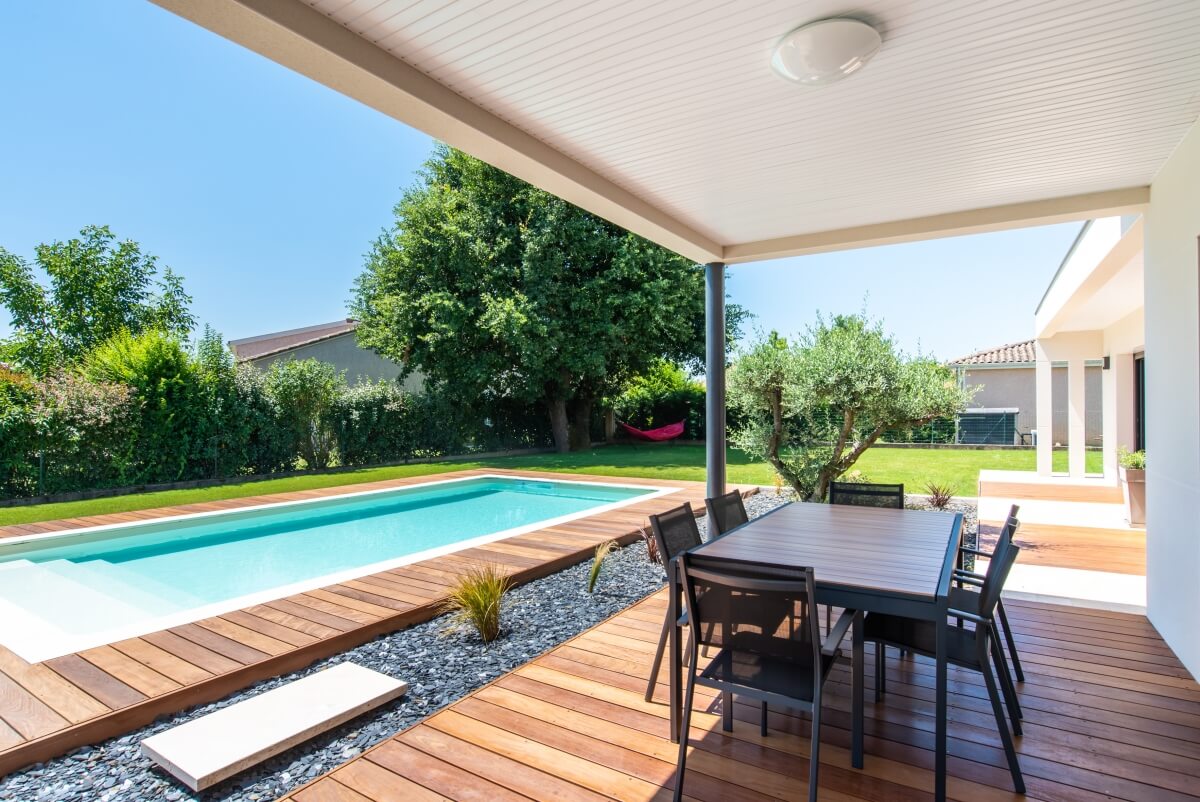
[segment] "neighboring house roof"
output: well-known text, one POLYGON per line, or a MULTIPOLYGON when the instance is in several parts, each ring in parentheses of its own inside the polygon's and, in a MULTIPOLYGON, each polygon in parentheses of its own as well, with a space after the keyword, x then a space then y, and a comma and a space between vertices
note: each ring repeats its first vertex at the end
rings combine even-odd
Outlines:
POLYGON ((357 322, 348 319, 340 321, 230 341, 229 345, 237 361, 242 362, 274 355, 343 335, 355 331, 357 322))
POLYGON ((1008 344, 974 353, 953 361, 949 364, 958 366, 979 365, 1024 364, 1036 362, 1033 339, 1020 342, 1008 344))

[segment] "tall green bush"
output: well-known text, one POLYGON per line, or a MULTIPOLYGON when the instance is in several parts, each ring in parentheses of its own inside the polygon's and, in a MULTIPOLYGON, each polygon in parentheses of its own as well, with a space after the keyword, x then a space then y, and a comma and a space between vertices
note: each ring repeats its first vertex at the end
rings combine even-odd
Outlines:
POLYGON ((212 429, 200 372, 182 342, 176 336, 152 329, 136 335, 126 331, 119 332, 85 357, 84 372, 93 382, 125 385, 132 389, 139 403, 140 411, 133 479, 136 483, 173 481, 205 474, 211 458, 210 434, 212 429))
POLYGON ((309 469, 327 468, 331 463, 336 443, 330 420, 339 396, 346 388, 344 372, 339 372, 333 365, 310 358, 299 360, 290 359, 273 363, 266 375, 266 389, 281 419, 281 424, 290 434, 291 447, 304 461, 309 469))
POLYGON ((336 440, 339 460, 342 465, 363 465, 400 460, 412 457, 419 449, 420 423, 414 414, 416 407, 413 396, 405 392, 394 382, 381 381, 363 383, 346 388, 339 393, 328 415, 328 419, 336 440))
POLYGON ((44 454, 44 479, 40 491, 48 494, 85 489, 126 486, 143 480, 144 455, 141 451, 142 406, 133 388, 121 384, 91 381, 75 373, 63 372, 47 377, 38 384, 36 400, 31 411, 41 430, 30 461, 35 463, 39 452, 44 454))

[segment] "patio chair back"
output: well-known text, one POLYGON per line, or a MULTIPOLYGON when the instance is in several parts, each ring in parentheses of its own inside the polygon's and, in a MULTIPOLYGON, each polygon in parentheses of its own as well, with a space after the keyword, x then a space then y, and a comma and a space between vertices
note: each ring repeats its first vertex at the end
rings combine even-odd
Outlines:
POLYGON ((652 531, 661 561, 665 567, 678 555, 690 549, 700 545, 702 541, 694 513, 689 502, 661 514, 649 516, 652 531))
MULTIPOLYGON (((795 663, 801 667, 820 666, 822 641, 818 617, 807 613, 815 586, 812 568, 784 568, 764 563, 737 561, 684 553, 679 562, 692 636, 692 648, 709 647, 728 649, 741 655, 752 655, 795 663), (801 617, 793 620, 779 614, 781 610, 801 611, 801 617)), ((744 683, 752 686, 755 678, 747 676, 744 683)))
POLYGON ((879 484, 840 482, 830 482, 830 504, 904 509, 904 484, 879 484))
POLYGON ((990 620, 994 620, 995 610, 1008 575, 1020 551, 1020 547, 1015 544, 1012 539, 1019 524, 1015 518, 1009 518, 1002 529, 995 548, 988 564, 980 591, 980 615, 990 620))
POLYGON ((706 499, 706 508, 709 526, 713 528, 712 534, 722 535, 739 526, 748 522, 748 516, 741 493, 735 490, 715 498, 706 499))

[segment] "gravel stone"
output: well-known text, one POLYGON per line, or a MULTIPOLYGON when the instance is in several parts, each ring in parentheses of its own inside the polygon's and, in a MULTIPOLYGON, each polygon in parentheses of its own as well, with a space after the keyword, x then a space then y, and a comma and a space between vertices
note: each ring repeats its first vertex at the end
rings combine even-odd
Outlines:
MULTIPOLYGON (((271 801, 341 764, 489 682, 636 603, 664 586, 662 567, 649 562, 644 544, 637 543, 614 551, 607 558, 593 594, 585 592, 590 560, 509 591, 503 618, 504 633, 499 640, 484 645, 474 633, 452 626, 447 615, 383 637, 290 674, 266 680, 221 700, 160 719, 139 730, 0 778, 0 800, 7 802, 141 802, 145 800, 193 800, 231 802, 271 801), (410 682, 407 695, 273 758, 196 796, 141 755, 139 744, 146 737, 347 660, 410 682)), ((747 499, 747 510, 754 518, 786 502, 768 491, 747 499)), ((700 521, 701 534, 707 539, 705 521, 700 521)))

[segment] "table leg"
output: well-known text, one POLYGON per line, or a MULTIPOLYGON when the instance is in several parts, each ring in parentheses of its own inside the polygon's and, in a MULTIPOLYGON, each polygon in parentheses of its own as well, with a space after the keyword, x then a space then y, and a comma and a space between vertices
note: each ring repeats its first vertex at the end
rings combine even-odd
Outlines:
POLYGON ((946 802, 947 702, 947 618, 943 610, 936 623, 936 659, 935 752, 935 802, 946 802))
POLYGON ((855 612, 853 623, 852 690, 852 766, 859 769, 863 768, 864 720, 864 663, 863 612, 855 612))
POLYGON ((680 614, 679 593, 679 586, 677 581, 675 564, 672 560, 668 567, 669 582, 668 587, 668 617, 670 622, 669 647, 669 709, 670 715, 669 724, 672 743, 678 743, 680 735, 681 689, 681 664, 679 626, 677 624, 680 614))

